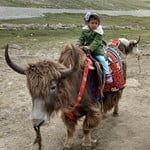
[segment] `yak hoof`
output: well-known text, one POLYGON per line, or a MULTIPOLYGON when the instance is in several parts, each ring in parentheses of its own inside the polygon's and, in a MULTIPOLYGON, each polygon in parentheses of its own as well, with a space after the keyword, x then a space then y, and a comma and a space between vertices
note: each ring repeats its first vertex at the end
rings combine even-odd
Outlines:
POLYGON ((120 116, 119 115, 119 113, 115 112, 113 112, 113 116, 116 117, 120 116))
POLYGON ((82 150, 91 150, 91 146, 82 146, 82 150))
POLYGON ((63 150, 71 150, 71 148, 64 147, 63 150))

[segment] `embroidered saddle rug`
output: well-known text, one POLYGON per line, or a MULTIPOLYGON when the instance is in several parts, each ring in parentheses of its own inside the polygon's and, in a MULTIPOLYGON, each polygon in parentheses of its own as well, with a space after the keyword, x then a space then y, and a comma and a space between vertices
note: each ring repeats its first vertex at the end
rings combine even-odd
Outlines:
POLYGON ((124 88, 125 86, 125 81, 123 75, 122 64, 121 59, 119 55, 114 49, 109 48, 106 50, 110 61, 109 62, 109 68, 113 78, 113 82, 108 84, 106 82, 104 86, 105 87, 100 86, 100 83, 105 83, 102 81, 104 77, 102 71, 100 71, 102 69, 98 69, 100 65, 94 60, 88 52, 87 56, 89 57, 86 57, 86 64, 84 68, 82 81, 81 84, 79 92, 74 105, 71 111, 67 112, 66 111, 66 115, 69 119, 73 120, 77 120, 76 119, 73 113, 73 112, 79 104, 82 98, 82 96, 84 92, 85 86, 87 80, 87 78, 90 85, 92 94, 94 101, 100 101, 104 92, 115 92, 124 88), (93 61, 94 63, 95 62, 96 69, 92 70, 88 70, 90 69, 88 68, 94 64, 93 61), (101 77, 99 77, 99 75, 100 73, 101 75, 101 77), (91 60, 90 59, 91 57, 91 60), (99 74, 98 73, 99 71, 99 74))
MULTIPOLYGON (((112 48, 107 48, 106 51, 108 56, 109 62, 109 69, 113 79, 113 82, 111 83, 105 83, 104 86, 103 92, 116 92, 122 89, 126 86, 125 80, 123 75, 122 62, 121 58, 117 52, 118 51, 116 51, 112 48)), ((95 70, 90 70, 89 73, 88 77, 88 81, 90 85, 92 93, 94 100, 95 101, 100 100, 101 96, 100 92, 98 85, 99 87, 97 80, 98 82, 98 79, 97 74, 95 70)))

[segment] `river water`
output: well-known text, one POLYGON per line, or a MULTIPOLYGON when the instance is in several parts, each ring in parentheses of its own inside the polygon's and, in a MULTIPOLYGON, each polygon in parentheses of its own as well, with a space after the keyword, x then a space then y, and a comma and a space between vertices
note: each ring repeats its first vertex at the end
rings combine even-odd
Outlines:
POLYGON ((142 17, 150 17, 150 10, 137 10, 123 11, 119 11, 103 10, 89 10, 73 9, 56 9, 40 8, 30 8, 14 7, 8 7, 0 6, 0 19, 11 19, 24 18, 28 18, 44 16, 44 13, 86 13, 88 11, 92 11, 96 12, 100 14, 104 14, 112 16, 128 15, 142 17))

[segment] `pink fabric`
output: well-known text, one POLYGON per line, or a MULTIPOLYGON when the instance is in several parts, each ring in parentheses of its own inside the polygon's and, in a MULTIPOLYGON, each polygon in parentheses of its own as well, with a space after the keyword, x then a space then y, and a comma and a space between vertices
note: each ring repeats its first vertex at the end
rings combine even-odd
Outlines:
POLYGON ((117 46, 118 46, 120 42, 119 39, 113 39, 112 43, 113 43, 117 46))

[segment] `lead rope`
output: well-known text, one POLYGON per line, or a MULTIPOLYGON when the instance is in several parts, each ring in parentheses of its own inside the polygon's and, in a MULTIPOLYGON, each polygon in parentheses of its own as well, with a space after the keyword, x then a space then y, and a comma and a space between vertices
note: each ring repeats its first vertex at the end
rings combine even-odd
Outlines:
POLYGON ((36 133, 36 138, 34 142, 34 144, 38 143, 39 149, 40 150, 42 150, 42 143, 41 145, 42 141, 40 130, 40 126, 45 122, 43 121, 37 126, 33 126, 34 129, 36 133))
POLYGON ((38 143, 39 147, 39 150, 41 150, 42 146, 41 142, 42 142, 40 131, 40 127, 34 127, 34 129, 36 132, 36 138, 34 142, 34 144, 38 143))
POLYGON ((139 69, 139 73, 141 73, 141 69, 140 60, 140 56, 138 56, 138 63, 139 69))

